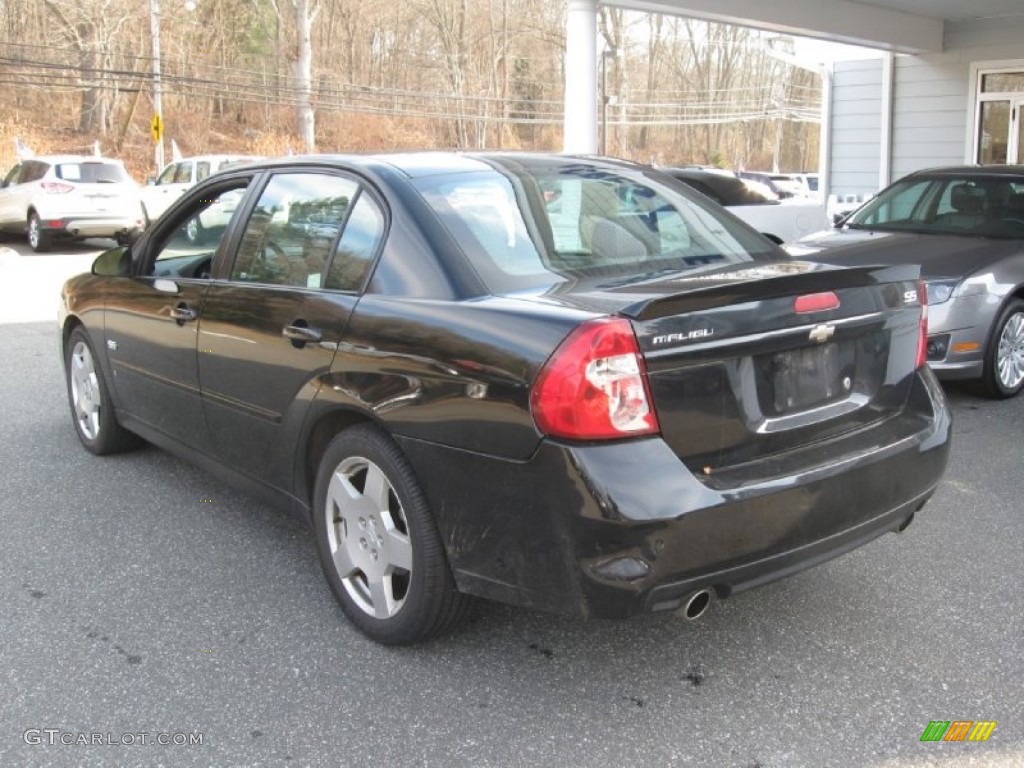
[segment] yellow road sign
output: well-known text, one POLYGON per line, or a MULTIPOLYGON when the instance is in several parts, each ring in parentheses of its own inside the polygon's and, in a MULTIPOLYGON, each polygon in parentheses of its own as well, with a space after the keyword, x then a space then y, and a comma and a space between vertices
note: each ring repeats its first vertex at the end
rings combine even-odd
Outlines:
POLYGON ((162 139, 164 127, 162 117, 158 114, 154 114, 150 126, 152 139, 153 137, 154 142, 158 142, 162 139))

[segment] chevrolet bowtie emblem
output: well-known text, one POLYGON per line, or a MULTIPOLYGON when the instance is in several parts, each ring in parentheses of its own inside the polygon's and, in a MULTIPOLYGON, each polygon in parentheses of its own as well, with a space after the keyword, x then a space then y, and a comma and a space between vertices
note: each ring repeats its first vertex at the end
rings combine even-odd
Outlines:
POLYGON ((809 334, 810 340, 819 343, 823 343, 830 339, 834 334, 835 330, 835 326, 826 324, 821 324, 812 328, 809 334))

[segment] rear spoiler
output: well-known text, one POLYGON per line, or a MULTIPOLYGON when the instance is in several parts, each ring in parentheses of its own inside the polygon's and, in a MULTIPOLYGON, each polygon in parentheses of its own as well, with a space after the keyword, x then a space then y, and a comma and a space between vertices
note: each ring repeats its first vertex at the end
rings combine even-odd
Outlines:
POLYGON ((738 266, 692 276, 681 276, 675 280, 659 280, 656 284, 659 294, 626 306, 618 313, 633 320, 644 321, 742 303, 772 299, 790 295, 814 293, 853 287, 897 283, 917 283, 921 269, 916 265, 884 265, 845 267, 799 261, 785 261, 753 266, 738 266), (683 290, 664 294, 674 281, 683 290))

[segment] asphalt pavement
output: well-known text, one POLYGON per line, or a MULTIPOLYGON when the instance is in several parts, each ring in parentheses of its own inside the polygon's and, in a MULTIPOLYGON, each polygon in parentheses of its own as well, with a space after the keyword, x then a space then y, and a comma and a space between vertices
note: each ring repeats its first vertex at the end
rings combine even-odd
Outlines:
POLYGON ((87 268, 93 253, 87 247, 52 256, 36 256, 20 248, 0 251, 0 283, 6 305, 0 318, 0 401, 4 404, 0 463, 0 766, 679 766, 903 768, 1024 765, 1024 600, 1020 588, 1024 555, 1023 472, 1024 399, 994 403, 951 388, 957 435, 949 472, 936 495, 905 534, 886 536, 853 553, 784 581, 717 603, 696 623, 664 615, 621 622, 584 622, 481 602, 471 623, 453 635, 416 648, 390 649, 372 644, 345 622, 320 573, 311 534, 302 523, 152 447, 118 457, 96 458, 79 447, 69 418, 54 318, 55 294, 44 296, 61 272, 87 268), (932 720, 997 721, 988 742, 921 742, 921 734, 932 720))

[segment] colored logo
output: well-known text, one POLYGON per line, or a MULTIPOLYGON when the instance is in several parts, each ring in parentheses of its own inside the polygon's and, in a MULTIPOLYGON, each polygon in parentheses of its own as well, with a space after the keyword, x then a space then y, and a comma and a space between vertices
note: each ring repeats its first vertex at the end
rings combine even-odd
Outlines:
POLYGON ((997 721, 930 721, 919 740, 932 742, 939 741, 976 741, 980 742, 987 741, 997 725, 997 721))

